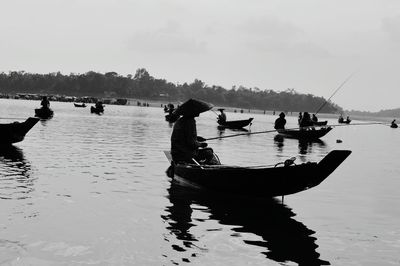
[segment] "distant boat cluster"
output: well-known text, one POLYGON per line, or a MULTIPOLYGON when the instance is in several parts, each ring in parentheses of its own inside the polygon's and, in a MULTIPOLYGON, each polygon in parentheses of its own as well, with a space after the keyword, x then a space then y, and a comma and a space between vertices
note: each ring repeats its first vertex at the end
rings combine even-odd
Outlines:
MULTIPOLYGON (((128 99, 124 98, 99 98, 87 96, 78 97, 74 96, 58 95, 46 95, 50 101, 70 102, 91 103, 95 103, 99 101, 101 101, 105 104, 106 104, 126 105, 128 103, 128 99)), ((41 100, 44 95, 40 94, 16 93, 18 94, 13 95, 7 94, 0 94, 0 98, 10 99, 14 99, 37 100, 41 100)))

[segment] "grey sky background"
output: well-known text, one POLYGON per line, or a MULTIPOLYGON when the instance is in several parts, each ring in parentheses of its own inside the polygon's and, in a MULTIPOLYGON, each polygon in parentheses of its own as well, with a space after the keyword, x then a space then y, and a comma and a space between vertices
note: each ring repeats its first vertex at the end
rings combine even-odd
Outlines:
POLYGON ((400 107, 400 0, 248 0, 244 1, 230 0, 77 0, 0 0, 0 71, 22 71, 44 73, 60 71, 64 74, 75 73, 84 73, 91 70, 101 72, 114 71, 123 75, 134 74, 137 68, 145 67, 151 75, 176 83, 192 82, 196 77, 209 85, 219 85, 229 89, 234 85, 281 91, 291 87, 302 93, 309 93, 329 98, 336 88, 352 73, 356 73, 331 100, 346 109, 375 111, 400 107))

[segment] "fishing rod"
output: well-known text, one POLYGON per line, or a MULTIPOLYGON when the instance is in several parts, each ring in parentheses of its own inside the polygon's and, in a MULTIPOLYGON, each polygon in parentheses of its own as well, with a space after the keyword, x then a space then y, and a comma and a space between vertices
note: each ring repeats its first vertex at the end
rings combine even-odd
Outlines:
POLYGON ((318 114, 319 112, 326 104, 346 83, 354 76, 355 72, 353 72, 350 76, 345 79, 342 83, 334 92, 318 109, 315 114, 318 114))
MULTIPOLYGON (((275 129, 272 130, 261 131, 253 132, 242 133, 231 135, 223 136, 208 138, 205 139, 205 141, 220 139, 229 138, 240 136, 244 136, 269 133, 279 132, 280 128, 279 130, 275 129)), ((350 126, 369 125, 388 125, 387 123, 379 122, 372 122, 370 123, 354 123, 350 125, 351 124, 342 124, 328 125, 328 127, 333 127, 350 126)), ((311 127, 295 127, 297 128, 293 128, 283 129, 286 130, 297 130, 301 129, 310 128, 311 127)), ((326 127, 324 126, 313 126, 316 127, 326 127)))

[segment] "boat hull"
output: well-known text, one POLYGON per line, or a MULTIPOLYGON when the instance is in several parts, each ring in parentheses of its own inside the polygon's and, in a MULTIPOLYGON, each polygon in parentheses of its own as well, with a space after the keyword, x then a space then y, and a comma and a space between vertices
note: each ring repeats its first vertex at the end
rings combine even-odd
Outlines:
POLYGON ((326 128, 312 129, 294 129, 280 130, 278 131, 279 135, 289 138, 293 138, 303 140, 313 140, 318 139, 324 136, 330 131, 332 130, 332 127, 324 127, 326 128))
POLYGON ((247 126, 251 123, 254 118, 248 118, 250 119, 243 120, 239 120, 227 121, 223 122, 221 121, 217 121, 220 126, 220 127, 232 129, 240 129, 247 126))
POLYGON ((101 114, 104 113, 104 109, 102 108, 100 108, 102 109, 98 108, 91 106, 91 113, 101 114))
POLYGON ((43 119, 47 119, 53 117, 54 113, 50 108, 37 108, 39 109, 35 109, 35 116, 40 118, 43 119))
POLYGON ((0 145, 8 145, 22 141, 27 133, 39 120, 38 118, 30 117, 24 122, 17 122, 6 124, 0 124, 0 145))
POLYGON ((325 179, 350 155, 351 151, 345 150, 334 150, 324 157, 319 163, 311 162, 297 165, 270 167, 240 167, 221 165, 213 165, 215 166, 184 164, 172 164, 173 168, 173 177, 195 187, 208 189, 229 194, 262 197, 272 197, 288 195, 300 192, 319 185, 325 179))

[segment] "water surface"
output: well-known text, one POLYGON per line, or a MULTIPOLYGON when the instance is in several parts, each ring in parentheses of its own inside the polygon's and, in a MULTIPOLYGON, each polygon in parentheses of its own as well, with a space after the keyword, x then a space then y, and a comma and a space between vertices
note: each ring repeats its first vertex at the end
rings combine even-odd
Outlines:
MULTIPOLYGON (((278 265, 399 265, 400 235, 399 186, 400 167, 398 163, 400 139, 400 131, 381 125, 336 127, 318 142, 304 143, 291 139, 278 139, 275 133, 242 136, 209 142, 223 163, 237 165, 272 165, 294 156, 297 163, 319 160, 333 149, 349 149, 353 151, 349 158, 320 185, 310 190, 280 199, 262 200, 215 197, 196 191, 186 189, 170 181, 164 172, 169 165, 162 150, 168 150, 172 126, 165 121, 162 108, 107 105, 103 116, 91 114, 89 108, 75 108, 72 103, 51 102, 51 107, 55 113, 53 119, 41 121, 27 134, 25 140, 7 149, 0 147, 0 265, 278 265)), ((26 120, 39 105, 39 101, 2 100, 0 101, 1 123, 26 120)), ((243 133, 242 131, 218 130, 215 113, 207 112, 197 119, 198 134, 205 137, 243 133)), ((228 119, 245 119, 255 117, 251 132, 273 129, 273 115, 245 113, 228 113, 228 119)), ((296 127, 297 114, 287 117, 289 127, 296 127)), ((329 123, 336 124, 335 120, 329 118, 329 123)))

